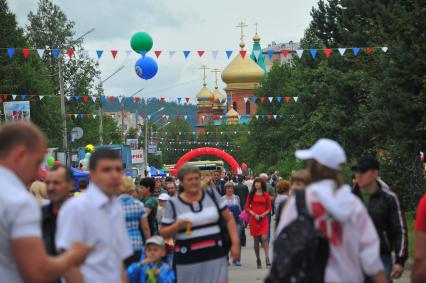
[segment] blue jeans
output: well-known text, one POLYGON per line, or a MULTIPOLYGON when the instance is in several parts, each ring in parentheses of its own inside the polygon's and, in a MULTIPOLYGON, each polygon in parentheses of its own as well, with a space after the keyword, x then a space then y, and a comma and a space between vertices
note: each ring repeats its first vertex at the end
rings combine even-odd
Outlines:
MULTIPOLYGON (((381 259, 384 266, 384 272, 387 279, 389 283, 392 283, 391 273, 392 271, 393 263, 392 256, 390 255, 384 255, 386 256, 381 256, 381 259)), ((364 283, 373 283, 373 282, 370 278, 366 276, 364 283)))

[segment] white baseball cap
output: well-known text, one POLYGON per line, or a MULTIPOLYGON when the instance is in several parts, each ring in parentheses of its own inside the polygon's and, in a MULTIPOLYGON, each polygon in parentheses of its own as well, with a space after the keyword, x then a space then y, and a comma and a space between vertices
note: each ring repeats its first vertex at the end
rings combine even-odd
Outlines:
POLYGON ((328 139, 319 139, 310 149, 302 150, 297 150, 295 154, 298 159, 304 160, 313 159, 325 166, 331 169, 340 170, 342 165, 347 161, 346 155, 344 150, 336 141, 328 139))
POLYGON ((158 198, 160 200, 164 201, 168 201, 170 200, 170 196, 169 195, 165 193, 161 193, 158 198))
POLYGON ((157 236, 153 236, 146 241, 145 246, 147 246, 151 244, 156 245, 162 247, 166 246, 165 245, 165 242, 163 237, 156 235, 157 236))

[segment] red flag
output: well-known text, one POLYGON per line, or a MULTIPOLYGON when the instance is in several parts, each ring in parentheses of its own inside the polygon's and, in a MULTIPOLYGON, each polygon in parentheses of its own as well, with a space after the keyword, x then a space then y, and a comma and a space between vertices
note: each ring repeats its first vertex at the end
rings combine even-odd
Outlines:
POLYGON ((240 54, 244 60, 246 53, 246 51, 245 50, 240 50, 240 54))
POLYGON ((185 98, 186 103, 188 103, 190 99, 191 98, 185 98))
POLYGON ((135 103, 140 103, 140 97, 135 97, 135 103))
POLYGON ((163 97, 161 97, 160 100, 160 102, 164 103, 165 102, 165 98, 163 97))
POLYGON ((289 52, 287 51, 289 50, 283 49, 282 51, 282 55, 285 57, 287 57, 289 52))
POLYGON ((89 119, 91 118, 91 115, 90 114, 86 114, 86 118, 89 119))
POLYGON ((324 52, 327 58, 331 56, 330 55, 332 51, 332 49, 324 49, 324 52))
POLYGON ((201 51, 197 51, 197 52, 200 58, 201 57, 204 55, 205 51, 199 50, 201 51))
POLYGON ((234 98, 234 101, 238 103, 239 99, 239 97, 235 97, 237 98, 234 98))
POLYGON ((87 102, 89 97, 87 96, 83 96, 84 103, 85 102, 87 102))
POLYGON ((270 120, 271 120, 271 115, 267 115, 267 119, 270 120))
POLYGON ((22 49, 23 54, 24 58, 27 58, 29 56, 30 50, 30 49, 25 48, 27 49, 22 49))
POLYGON ((71 114, 67 114, 67 116, 70 120, 72 116, 71 114))
POLYGON ((74 53, 74 50, 72 49, 68 50, 67 49, 67 53, 70 59, 73 55, 74 53))
POLYGON ((162 51, 156 50, 158 51, 154 51, 156 57, 159 58, 160 54, 161 56, 162 51))
POLYGON ((264 103, 265 97, 260 97, 261 104, 262 103, 264 103))
POLYGON ((285 98, 286 103, 288 103, 290 101, 291 97, 287 96, 285 98))
POLYGON ((372 53, 373 49, 371 47, 367 47, 366 49, 366 53, 369 55, 372 53))
POLYGON ((110 96, 109 99, 111 103, 114 101, 114 97, 112 96, 110 96))
POLYGON ((210 100, 211 102, 215 102, 215 98, 213 96, 210 100))
POLYGON ((115 59, 118 52, 118 50, 111 50, 111 52, 113 59, 115 59))
POLYGON ((7 100, 8 96, 7 94, 3 94, 4 101, 5 100, 7 100))

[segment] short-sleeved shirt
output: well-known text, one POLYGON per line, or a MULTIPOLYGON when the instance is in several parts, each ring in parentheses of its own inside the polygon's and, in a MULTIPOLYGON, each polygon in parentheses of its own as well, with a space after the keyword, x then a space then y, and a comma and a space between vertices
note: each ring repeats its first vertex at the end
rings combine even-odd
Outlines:
POLYGON ((419 204, 417 211, 415 225, 415 230, 418 232, 426 233, 426 193, 422 198, 419 204))
POLYGON ((69 200, 64 204, 59 213, 57 224, 56 245, 59 250, 63 249, 67 249, 76 241, 80 241, 89 245, 94 245, 94 251, 89 255, 84 264, 79 266, 85 282, 97 282, 112 283, 121 282, 121 269, 123 260, 134 254, 129 240, 122 210, 120 205, 116 197, 109 198, 94 184, 90 184, 86 193, 69 200))
POLYGON ((218 258, 225 256, 225 251, 223 248, 223 242, 219 225, 219 211, 226 209, 226 204, 222 201, 218 192, 214 189, 208 192, 203 190, 201 200, 196 203, 188 203, 179 196, 177 198, 173 198, 167 203, 162 221, 162 225, 170 225, 174 223, 178 220, 190 220, 192 223, 190 230, 186 229, 180 231, 176 234, 175 255, 174 260, 177 265, 197 263, 218 258))
POLYGON ((231 200, 230 196, 224 195, 221 199, 232 213, 237 223, 240 221, 240 217, 239 216, 241 212, 241 208, 240 199, 237 195, 233 195, 231 200), (232 203, 231 201, 232 199, 232 203))
POLYGON ((141 251, 143 248, 143 237, 140 228, 141 219, 147 217, 147 213, 142 202, 127 194, 123 194, 118 197, 118 200, 124 213, 124 214, 128 235, 134 251, 141 251))
POLYGON ((148 216, 148 221, 152 236, 153 235, 157 235, 159 232, 158 228, 157 215, 158 204, 157 199, 158 198, 153 195, 145 199, 141 199, 145 207, 151 209, 151 211, 149 215, 148 216))
POLYGON ((24 282, 20 275, 11 247, 11 241, 17 239, 27 237, 37 237, 41 238, 41 213, 40 208, 35 199, 28 191, 22 182, 13 172, 6 168, 0 166, 0 256, 0 270, 1 282, 10 282, 19 283, 24 282))

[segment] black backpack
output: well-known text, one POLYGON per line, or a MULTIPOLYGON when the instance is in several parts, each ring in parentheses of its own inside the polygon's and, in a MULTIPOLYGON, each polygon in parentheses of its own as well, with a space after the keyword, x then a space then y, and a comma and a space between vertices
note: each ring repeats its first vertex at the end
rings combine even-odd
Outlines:
POLYGON ((287 282, 296 283, 320 283, 324 282, 325 270, 329 255, 329 244, 327 240, 320 236, 315 227, 313 218, 309 213, 307 209, 305 195, 305 190, 297 190, 295 193, 298 217, 282 230, 274 242, 274 248, 273 263, 269 274, 265 281, 267 283, 283 283, 287 282))

